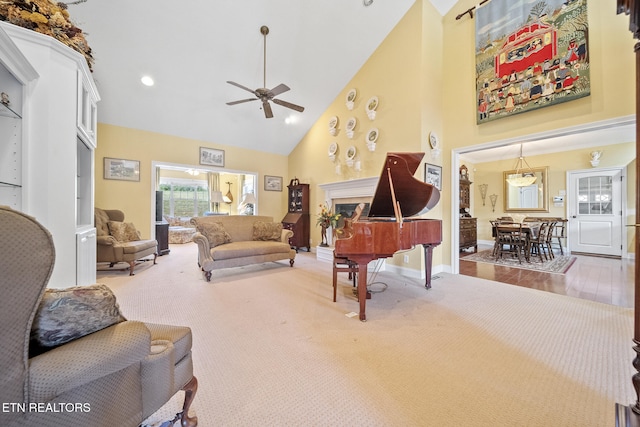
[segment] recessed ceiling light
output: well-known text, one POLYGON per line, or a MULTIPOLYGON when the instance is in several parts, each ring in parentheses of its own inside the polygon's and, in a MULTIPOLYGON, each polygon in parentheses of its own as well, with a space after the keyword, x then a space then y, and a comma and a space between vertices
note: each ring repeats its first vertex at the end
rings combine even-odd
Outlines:
POLYGON ((154 80, 149 76, 144 76, 141 78, 141 82, 146 86, 153 86, 154 84, 154 80))

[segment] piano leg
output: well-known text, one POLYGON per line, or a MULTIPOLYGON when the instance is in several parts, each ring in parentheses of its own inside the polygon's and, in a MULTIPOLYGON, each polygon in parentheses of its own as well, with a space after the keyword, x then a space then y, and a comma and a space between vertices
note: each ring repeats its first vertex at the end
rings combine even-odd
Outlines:
POLYGON ((425 255, 425 273, 426 275, 425 288, 430 290, 431 286, 432 261, 433 245, 429 244, 423 244, 425 255))
POLYGON ((365 310, 366 312, 367 288, 367 267, 368 261, 364 262, 358 262, 358 266, 359 268, 357 290, 358 290, 359 312, 359 320, 366 323, 366 317, 365 310))

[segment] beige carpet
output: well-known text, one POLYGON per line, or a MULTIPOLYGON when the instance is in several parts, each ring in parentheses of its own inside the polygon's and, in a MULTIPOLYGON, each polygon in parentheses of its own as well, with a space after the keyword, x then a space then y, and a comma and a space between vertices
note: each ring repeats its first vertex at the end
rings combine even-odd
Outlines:
POLYGON ((171 246, 171 254, 158 258, 158 265, 142 264, 131 279, 126 272, 98 272, 98 282, 108 284, 117 295, 123 312, 130 319, 186 325, 194 330, 194 368, 200 384, 193 406, 201 427, 216 426, 602 426, 614 425, 614 402, 629 403, 635 399, 632 384, 632 310, 459 275, 441 274, 428 292, 418 281, 383 272, 377 277, 389 286, 367 303, 367 323, 344 315, 358 309, 345 274, 341 276, 337 304, 331 301, 331 264, 316 262, 314 254, 299 253, 293 269, 285 262, 214 272, 211 283, 204 282, 196 263, 196 246, 188 244, 171 246))

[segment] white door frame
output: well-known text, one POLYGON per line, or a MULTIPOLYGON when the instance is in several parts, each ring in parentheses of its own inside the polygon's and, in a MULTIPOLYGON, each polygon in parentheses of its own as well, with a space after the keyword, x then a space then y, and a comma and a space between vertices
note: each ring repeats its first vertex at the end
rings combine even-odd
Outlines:
MULTIPOLYGON (((452 198, 450 217, 451 225, 450 229, 451 251, 451 273, 459 274, 459 193, 458 172, 460 165, 460 156, 475 151, 520 144, 524 142, 530 142, 566 136, 575 136, 584 141, 591 141, 582 146, 602 146, 601 131, 609 137, 605 138, 612 144, 626 142, 635 139, 636 119, 635 114, 606 120, 562 128, 509 138, 481 144, 456 148, 451 150, 451 169, 450 173, 452 198), (606 130, 613 131, 621 131, 607 134, 606 130), (595 143, 590 135, 596 135, 595 143)), ((626 232, 623 232, 623 255, 628 258, 626 232)), ((626 199, 623 213, 626 213, 626 199)), ((626 193, 626 185, 622 191, 626 193)))
MULTIPOLYGON (((591 173, 611 171, 619 171, 621 175, 621 204, 620 208, 621 212, 620 218, 621 240, 622 249, 621 254, 622 259, 629 258, 628 243, 625 220, 627 211, 627 166, 620 166, 616 167, 596 168, 589 169, 571 170, 567 171, 566 175, 567 191, 566 210, 567 219, 571 222, 574 213, 569 210, 573 208, 575 201, 575 194, 570 188, 570 179, 572 174, 583 173, 591 173)), ((566 235, 567 248, 567 253, 571 254, 571 242, 569 230, 570 225, 567 224, 566 235)))

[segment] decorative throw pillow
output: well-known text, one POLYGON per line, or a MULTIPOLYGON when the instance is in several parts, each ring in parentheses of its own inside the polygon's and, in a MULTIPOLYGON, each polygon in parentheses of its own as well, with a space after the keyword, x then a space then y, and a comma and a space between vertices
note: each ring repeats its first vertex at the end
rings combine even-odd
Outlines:
POLYGON ((229 243, 232 241, 230 235, 226 231, 222 223, 218 222, 212 223, 201 223, 197 225, 198 231, 206 237, 209 242, 211 248, 227 243, 229 243))
POLYGON ((114 294, 106 285, 97 284, 89 286, 74 287, 63 289, 47 288, 35 316, 31 331, 32 346, 50 348, 60 345, 126 320, 121 314, 114 294))
POLYGON ((108 224, 110 235, 120 242, 124 242, 137 241, 142 239, 140 234, 132 223, 128 223, 116 221, 109 221, 108 224))
POLYGON ((253 226, 253 241, 280 241, 282 233, 282 223, 270 222, 256 221, 253 226))

